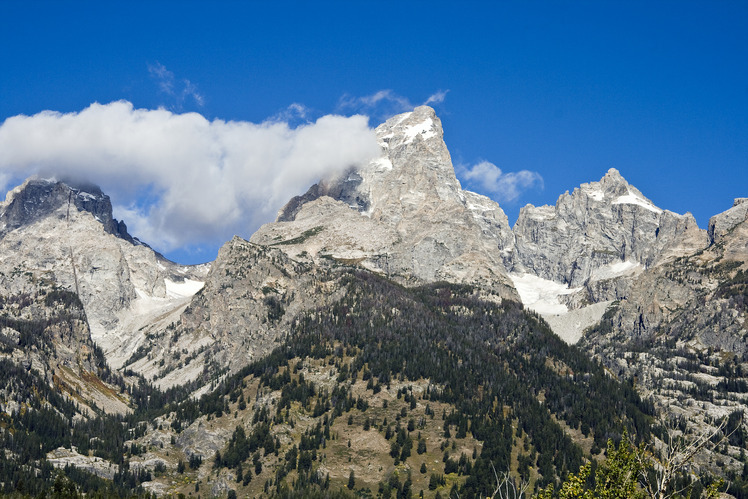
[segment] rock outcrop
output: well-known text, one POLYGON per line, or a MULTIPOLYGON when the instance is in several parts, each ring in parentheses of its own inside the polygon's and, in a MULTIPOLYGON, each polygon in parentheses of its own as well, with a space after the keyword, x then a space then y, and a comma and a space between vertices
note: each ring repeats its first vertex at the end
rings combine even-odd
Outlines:
POLYGON ((141 373, 162 388, 197 380, 202 376, 207 379, 227 371, 234 372, 271 351, 287 334, 294 319, 303 312, 325 304, 330 297, 339 297, 343 291, 338 272, 324 270, 312 265, 291 259, 279 249, 256 245, 236 236, 222 247, 205 280, 205 285, 192 299, 188 307, 165 328, 146 327, 142 332, 148 339, 126 366, 141 373))
POLYGON ((474 284, 492 290, 501 296, 517 298, 502 261, 511 251, 513 240, 506 216, 498 205, 490 199, 462 190, 443 139, 441 123, 431 108, 423 106, 388 120, 375 130, 382 154, 365 166, 334 179, 327 179, 312 187, 305 195, 292 199, 280 212, 276 222, 262 227, 251 238, 251 242, 265 246, 276 246, 294 258, 305 258, 317 264, 328 262, 358 265, 410 284, 444 280, 474 284))
POLYGON ((522 209, 513 230, 516 240, 514 270, 529 272, 537 276, 574 287, 582 285, 597 273, 601 275, 623 261, 649 268, 669 258, 687 255, 707 246, 706 232, 699 229, 691 214, 679 215, 657 207, 634 187, 628 184, 616 169, 611 169, 600 181, 582 185, 571 193, 560 196, 555 206, 536 207, 529 205, 522 209))
MULTIPOLYGON (((709 229, 714 241, 709 247, 658 265, 628 279, 627 293, 609 308, 601 322, 587 331, 579 346, 605 363, 612 373, 636 380, 639 392, 653 402, 663 416, 679 418, 698 433, 714 432, 722 418, 746 413, 748 406, 744 395, 748 380, 748 263, 748 220, 736 215, 738 204, 729 210, 712 218, 709 229)), ((726 463, 728 469, 740 469, 743 464, 736 460, 740 448, 724 446, 697 458, 698 466, 713 470, 714 461, 726 463)))
POLYGON ((90 184, 41 179, 32 177, 18 187, 10 191, 7 195, 3 208, 0 212, 0 237, 13 230, 29 225, 50 215, 62 207, 72 206, 76 209, 90 213, 95 219, 101 223, 106 232, 133 243, 133 239, 127 231, 127 227, 123 221, 118 221, 112 217, 112 206, 109 196, 105 195, 98 186, 90 184))
POLYGON ((112 367, 120 367, 145 338, 137 331, 145 325, 157 322, 161 316, 185 307, 190 297, 200 286, 208 267, 187 267, 175 264, 129 236, 124 224, 112 218, 110 199, 95 187, 72 187, 61 181, 31 179, 9 193, 5 202, 0 204, 0 291, 8 294, 37 293, 40 283, 47 282, 78 295, 83 305, 93 338, 103 349, 112 367))
POLYGON ((734 200, 733 207, 726 211, 710 218, 708 226, 708 235, 711 243, 713 244, 721 239, 730 231, 739 224, 748 218, 748 198, 738 198, 734 200))

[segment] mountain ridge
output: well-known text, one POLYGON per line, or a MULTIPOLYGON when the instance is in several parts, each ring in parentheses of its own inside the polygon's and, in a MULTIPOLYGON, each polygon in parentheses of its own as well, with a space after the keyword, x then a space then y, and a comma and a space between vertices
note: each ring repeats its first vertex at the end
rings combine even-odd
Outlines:
MULTIPOLYGON (((743 198, 710 220, 708 230, 700 229, 690 214, 680 215, 658 208, 613 168, 600 179, 560 195, 554 206, 525 206, 513 228, 497 202, 462 188, 456 177, 439 119, 431 108, 421 107, 389 119, 376 129, 381 155, 359 168, 320 182, 285 204, 274 222, 264 225, 247 240, 235 237, 223 245, 214 263, 188 267, 171 262, 128 234, 125 224, 112 219, 110 200, 98 187, 31 178, 0 202, 0 297, 29 317, 56 317, 63 306, 43 298, 52 292, 78 297, 81 309, 75 309, 72 343, 43 343, 50 356, 58 347, 63 366, 82 366, 64 381, 71 387, 95 371, 107 372, 89 356, 78 360, 77 350, 86 353, 100 347, 121 388, 133 394, 119 398, 114 412, 128 413, 151 392, 157 400, 169 399, 153 388, 200 397, 199 410, 187 403, 149 423, 155 436, 134 445, 164 445, 188 459, 225 448, 232 437, 228 430, 212 430, 211 418, 229 414, 229 403, 214 390, 240 375, 247 365, 269 367, 301 326, 321 324, 347 339, 346 325, 354 324, 364 336, 386 326, 387 348, 394 348, 398 331, 411 335, 427 324, 466 324, 482 313, 487 324, 510 309, 517 330, 479 325, 485 350, 506 343, 526 328, 544 330, 546 322, 567 343, 576 343, 617 378, 637 380, 636 390, 663 414, 684 419, 692 431, 714 428, 715 421, 747 408, 743 387, 748 373, 746 318, 748 298, 748 202, 743 198), (377 292, 383 304, 396 295, 421 304, 414 317, 401 317, 397 305, 377 310, 371 301, 377 292), (348 296, 346 291, 373 283, 376 293, 348 296), (167 426, 180 435, 171 445, 167 426), (515 301, 536 313, 521 312, 515 301)), ((326 390, 344 364, 357 372, 365 368, 352 361, 361 345, 341 347, 339 338, 324 347, 335 353, 314 369, 305 364, 304 374, 326 390)), ((0 356, 47 379, 57 364, 16 347, 27 326, 8 322, 0 339, 11 348, 0 356)), ((256 398, 258 413, 241 417, 258 419, 284 391, 308 386, 303 378, 282 378, 292 384, 284 387, 257 373, 272 390, 241 393, 256 398)), ((532 344, 549 362, 540 371, 557 373, 568 384, 575 379, 568 365, 552 359, 554 351, 581 351, 546 338, 532 344)), ((739 443, 721 450, 727 471, 740 468, 739 443)), ((574 415, 563 430, 590 444, 574 415)), ((378 380, 389 380, 389 372, 412 373, 407 361, 376 374, 378 380)), ((89 390, 89 408, 96 412, 105 401, 89 390)), ((598 450, 609 435, 600 427, 592 437, 598 450)), ((711 456, 698 462, 702 470, 716 470, 711 456)), ((221 471, 224 493, 235 471, 221 471)), ((279 410, 275 417, 282 426, 295 424, 279 410)), ((544 479, 554 473, 552 466, 537 464, 544 479)), ((546 389, 532 395, 550 407, 546 389)), ((456 352, 464 347, 457 336, 448 336, 456 352)), ((56 339, 60 328, 38 333, 56 339)), ((142 470, 156 470, 154 462, 142 461, 142 470)), ((433 338, 434 355, 446 347, 433 338)), ((164 455, 151 449, 152 459, 164 460, 164 455)), ((263 427, 245 421, 247 431, 263 427)))

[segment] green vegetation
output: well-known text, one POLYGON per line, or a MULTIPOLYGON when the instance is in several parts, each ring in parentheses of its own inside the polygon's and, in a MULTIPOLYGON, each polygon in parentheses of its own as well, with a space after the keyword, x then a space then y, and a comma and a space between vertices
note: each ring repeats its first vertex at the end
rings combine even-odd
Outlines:
MULTIPOLYGON (((599 487, 612 482, 618 460, 629 467, 625 455, 641 448, 628 443, 627 433, 638 444, 651 441, 652 404, 639 398, 631 382, 620 383, 580 350, 563 343, 538 316, 507 300, 500 305, 482 300, 472 287, 441 283, 409 289, 367 272, 341 272, 340 285, 346 289, 339 301, 294 318, 285 342, 270 354, 224 379, 213 391, 196 400, 188 396, 196 385, 160 392, 142 380, 128 383, 106 371, 102 358, 99 372, 131 399, 135 412, 126 416, 89 415, 81 418, 75 402, 51 388, 41 377, 6 360, 0 362, 0 392, 22 402, 22 408, 0 419, 0 439, 10 458, 0 463, 2 493, 53 494, 58 480, 74 481, 77 493, 125 496, 144 493, 140 484, 153 478, 175 484, 172 493, 209 493, 201 475, 228 481, 232 495, 291 497, 417 497, 489 497, 497 487, 495 470, 508 471, 512 481, 526 483, 541 497, 607 497, 599 487), (84 455, 99 456, 121 466, 114 479, 107 481, 71 467, 55 473, 45 456, 51 449, 74 446, 84 455), (231 438, 213 455, 186 454, 175 445, 178 435, 198 419, 204 427, 224 430, 231 438), (152 470, 130 467, 130 460, 146 451, 168 457, 169 465, 160 464, 152 470), (171 445, 153 448, 145 436, 157 428, 172 435, 171 445), (569 488, 592 496, 559 495, 569 488), (607 446, 608 461, 598 465, 607 446)), ((33 343, 44 330, 40 324, 15 322, 10 327, 27 328, 28 341, 33 343)), ((265 295, 274 321, 285 312, 270 291, 265 295)), ((735 445, 745 441, 745 435, 735 433, 735 445)), ((56 304, 69 299, 61 296, 49 299, 56 304)))
POLYGON ((271 244, 271 246, 282 245, 293 245, 302 243, 308 239, 320 233, 325 227, 320 226, 316 226, 316 227, 306 230, 301 235, 291 239, 277 242, 271 244))
MULTIPOLYGON (((602 367, 552 334, 545 323, 516 303, 493 304, 479 300, 471 287, 444 284, 408 289, 367 273, 349 273, 343 282, 347 289, 342 301, 297 318, 286 343, 267 357, 246 367, 213 393, 196 402, 186 401, 175 411, 182 427, 202 414, 222 415, 226 410, 226 398, 247 397, 246 387, 258 381, 257 393, 281 392, 276 406, 256 406, 251 435, 237 429, 214 467, 249 470, 256 456, 266 462, 279 462, 269 455, 286 456, 285 465, 276 464, 272 483, 277 494, 285 487, 324 486, 324 478, 317 473, 319 455, 334 444, 338 417, 347 414, 341 425, 365 432, 366 421, 389 421, 380 425, 389 449, 389 470, 426 453, 428 446, 417 437, 418 428, 431 432, 434 405, 442 408, 438 434, 443 446, 432 451, 445 454, 439 474, 452 478, 440 486, 444 494, 453 486, 465 498, 492 492, 492 467, 508 470, 519 457, 515 433, 523 434, 523 450, 519 452, 527 476, 532 475, 539 488, 553 483, 582 466, 584 453, 556 420, 573 429, 580 429, 602 447, 610 437, 619 438, 625 427, 640 438, 648 438, 651 407, 639 399, 631 384, 620 384, 608 376, 602 367), (301 361, 335 366, 338 373, 334 390, 320 390, 296 370, 301 361), (290 445, 280 446, 269 424, 293 424, 293 410, 317 420, 290 445), (378 412, 366 400, 397 383, 424 382, 425 389, 419 397, 409 390, 398 390, 398 403, 378 412), (444 442, 469 438, 482 442, 479 452, 454 452, 444 448, 444 442), (366 383, 367 396, 353 395, 359 385, 366 383), (292 471, 293 483, 285 481, 292 471)), ((400 479, 398 491, 406 484, 400 479)))

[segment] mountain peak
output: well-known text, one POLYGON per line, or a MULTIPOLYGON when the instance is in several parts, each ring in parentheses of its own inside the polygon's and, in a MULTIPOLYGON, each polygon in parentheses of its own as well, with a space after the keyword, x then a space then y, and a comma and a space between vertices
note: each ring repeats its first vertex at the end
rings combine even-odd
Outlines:
POLYGON ((91 213, 104 227, 107 232, 128 241, 133 242, 132 238, 127 231, 126 224, 113 218, 110 198, 97 186, 90 183, 71 180, 59 180, 55 178, 41 178, 37 176, 32 176, 19 186, 8 192, 5 202, 0 203, 0 237, 10 231, 33 223, 47 216, 66 204, 75 207, 79 210, 91 213))
POLYGON ((703 248, 705 244, 705 234, 699 231, 691 215, 683 216, 662 210, 626 181, 617 169, 611 168, 599 181, 582 184, 571 193, 561 195, 554 206, 535 207, 529 206, 522 209, 514 228, 517 245, 517 267, 527 269, 543 278, 573 286, 582 286, 590 277, 604 275, 618 264, 649 267, 669 256, 703 248))
POLYGON ((411 111, 394 116, 376 128, 376 132, 380 145, 385 149, 392 149, 424 142, 432 142, 436 146, 443 144, 443 132, 442 125, 433 108, 426 106, 420 106, 411 111))
POLYGON ((626 182, 622 175, 620 173, 616 168, 610 168, 603 177, 603 180, 608 179, 610 180, 626 182))
POLYGON ((263 245, 281 244, 283 250, 295 257, 305 255, 321 262, 336 258, 342 261, 355 261, 358 265, 400 278, 405 282, 431 282, 442 280, 479 284, 515 299, 517 295, 511 287, 503 261, 511 252, 501 253, 510 243, 511 233, 506 216, 495 201, 463 190, 456 176, 449 152, 443 138, 442 124, 432 107, 420 106, 409 112, 392 117, 375 129, 381 151, 380 155, 367 164, 316 184, 304 195, 293 198, 280 212, 276 223, 263 226, 252 236, 251 241, 263 245))

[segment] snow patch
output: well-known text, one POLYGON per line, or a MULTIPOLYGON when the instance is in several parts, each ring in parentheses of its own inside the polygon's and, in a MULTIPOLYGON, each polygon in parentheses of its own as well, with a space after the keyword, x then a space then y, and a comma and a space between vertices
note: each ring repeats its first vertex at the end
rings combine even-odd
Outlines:
POLYGON ((607 301, 594 304, 575 310, 570 310, 558 300, 560 296, 574 293, 580 291, 582 287, 570 288, 565 285, 529 274, 508 274, 518 292, 525 307, 538 313, 546 320, 555 334, 568 344, 576 344, 582 336, 585 329, 599 322, 611 302, 607 301))
POLYGON ((634 272, 636 270, 642 267, 640 263, 628 261, 622 261, 604 266, 597 269, 591 275, 592 280, 602 280, 609 279, 634 272))
POLYGON ((412 115, 412 112, 408 112, 401 114, 395 126, 400 124, 412 115))
POLYGON ((389 158, 385 157, 381 157, 376 159, 371 162, 371 165, 378 171, 389 170, 393 170, 393 165, 389 158))
POLYGON ((182 282, 175 282, 165 278, 165 283, 167 296, 174 298, 186 298, 194 295, 204 287, 204 281, 198 281, 186 279, 182 282))
POLYGON ((482 212, 494 210, 497 206, 496 202, 485 196, 475 193, 471 193, 470 200, 465 200, 467 208, 472 211, 478 211, 482 212))
POLYGON ((581 338, 585 330, 599 322, 612 301, 606 301, 594 304, 575 310, 571 310, 566 313, 553 315, 547 314, 542 315, 553 331, 557 335, 568 344, 576 344, 581 338))
POLYGON ((433 129, 433 121, 431 118, 427 118, 426 120, 420 123, 406 127, 403 133, 406 139, 404 143, 409 145, 419 134, 424 139, 428 139, 436 136, 436 132, 433 129))
POLYGON ((620 196, 613 201, 613 204, 631 204, 639 206, 644 208, 655 213, 662 213, 661 209, 655 206, 649 201, 633 193, 629 192, 627 195, 620 196))
POLYGON ((568 286, 530 274, 510 274, 509 276, 518 292, 524 306, 541 314, 562 314, 568 312, 568 307, 558 300, 558 296, 575 293, 582 288, 569 288, 568 286))
POLYGON ((583 185, 582 188, 583 192, 589 197, 597 201, 602 201, 604 198, 604 191, 598 188, 595 188, 583 185))
POLYGON ((89 200, 94 200, 98 199, 98 197, 94 195, 87 192, 82 191, 78 193, 78 197, 89 200))

